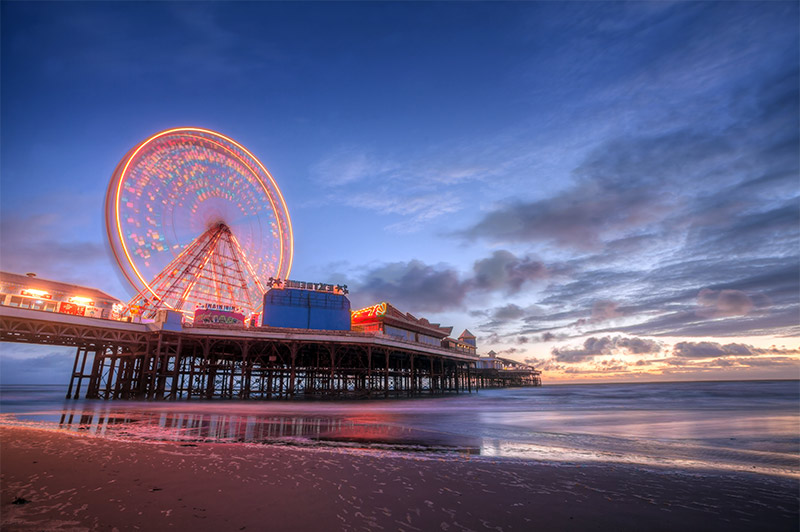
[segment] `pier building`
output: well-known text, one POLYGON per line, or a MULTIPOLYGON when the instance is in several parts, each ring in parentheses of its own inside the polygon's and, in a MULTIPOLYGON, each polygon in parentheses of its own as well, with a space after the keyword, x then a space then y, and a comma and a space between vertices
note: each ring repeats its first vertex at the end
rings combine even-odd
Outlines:
POLYGON ((344 294, 326 288, 332 285, 325 284, 323 289, 317 290, 294 288, 270 288, 264 296, 264 301, 262 319, 262 326, 271 327, 290 328, 314 330, 332 330, 345 331, 351 328, 350 302, 344 294))
POLYGON ((356 331, 377 333, 411 342, 440 346, 450 350, 462 352, 472 356, 476 356, 476 349, 475 337, 466 329, 458 339, 448 337, 452 332, 452 327, 443 327, 437 323, 432 323, 425 318, 418 318, 411 314, 402 312, 388 302, 383 302, 352 312, 352 330, 356 331))
POLYGON ((0 304, 12 307, 26 308, 48 312, 57 312, 81 316, 113 319, 115 315, 115 309, 121 308, 121 301, 95 288, 88 287, 40 278, 32 273, 24 275, 7 272, 0 272, 0 304))
POLYGON ((479 357, 475 366, 475 374, 478 386, 482 388, 495 388, 515 386, 541 386, 541 371, 536 370, 533 366, 510 359, 500 357, 492 350, 484 357, 479 357))
POLYGON ((113 306, 116 300, 99 291, 52 281, 19 287, 29 276, 8 277, 18 284, 4 283, 6 294, 0 306, 0 341, 72 346, 76 349, 67 397, 109 399, 213 399, 253 399, 395 397, 473 392, 482 387, 541 384, 538 371, 503 359, 501 368, 480 368, 475 336, 465 330, 457 339, 449 337, 453 329, 403 312, 386 301, 351 313, 345 291, 329 290, 328 285, 310 283, 304 288, 271 288, 265 295, 263 326, 246 326, 236 308, 206 306, 196 312, 201 318, 189 324, 179 312, 161 309, 153 322, 109 319, 113 313, 56 312, 8 298, 23 290, 40 290, 59 303, 71 297, 92 297, 92 303, 113 306), (87 296, 74 296, 75 290, 87 296), (231 322, 228 315, 238 314, 231 322))

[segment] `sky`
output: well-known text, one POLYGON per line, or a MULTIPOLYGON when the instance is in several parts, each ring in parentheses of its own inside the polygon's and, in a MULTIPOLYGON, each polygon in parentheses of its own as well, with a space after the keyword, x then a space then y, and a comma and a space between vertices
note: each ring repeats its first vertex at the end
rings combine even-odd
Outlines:
MULTIPOLYGON (((103 226, 103 200, 113 169, 130 148, 158 131, 183 125, 213 129, 242 143, 266 165, 281 189, 292 217, 295 240, 293 279, 348 284, 354 309, 385 300, 406 312, 476 334, 481 355, 490 351, 543 369, 545 383, 653 380, 792 378, 800 377, 800 47, 798 2, 473 2, 421 3, 3 2, 0 10, 0 269, 96 287, 126 301, 132 296, 109 253, 103 226)), ((67 382, 72 350, 4 343, 0 347, 0 383, 67 382)))

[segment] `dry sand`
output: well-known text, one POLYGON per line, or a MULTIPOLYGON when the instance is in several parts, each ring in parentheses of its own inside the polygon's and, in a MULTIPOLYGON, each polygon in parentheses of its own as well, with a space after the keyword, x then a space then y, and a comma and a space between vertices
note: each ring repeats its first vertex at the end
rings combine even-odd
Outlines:
POLYGON ((401 455, 371 451, 318 450, 244 444, 196 444, 115 441, 89 435, 7 426, 0 429, 1 524, 3 530, 182 530, 205 531, 272 530, 330 531, 337 530, 533 530, 798 531, 798 480, 738 473, 674 472, 606 465, 549 464, 481 458, 401 455))

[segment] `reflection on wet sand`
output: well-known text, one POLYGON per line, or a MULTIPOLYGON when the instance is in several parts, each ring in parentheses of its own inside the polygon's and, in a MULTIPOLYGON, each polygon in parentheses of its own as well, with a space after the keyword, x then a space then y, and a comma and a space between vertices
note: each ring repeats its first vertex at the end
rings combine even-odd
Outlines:
POLYGON ((82 431, 103 436, 167 441, 264 443, 290 445, 364 446, 397 450, 480 454, 481 439, 392 424, 390 416, 383 420, 376 415, 344 417, 283 415, 270 416, 226 414, 152 412, 144 411, 99 411, 77 408, 63 411, 59 423, 60 428, 76 431, 82 431))
POLYGON ((75 431, 124 440, 177 441, 188 446, 204 442, 236 442, 314 447, 484 455, 488 457, 554 462, 635 464, 678 469, 738 470, 779 476, 800 477, 798 466, 798 405, 797 382, 769 381, 763 382, 655 383, 636 385, 567 386, 487 391, 473 396, 383 401, 303 401, 281 402, 235 401, 64 401, 60 390, 0 389, 0 424, 75 431))

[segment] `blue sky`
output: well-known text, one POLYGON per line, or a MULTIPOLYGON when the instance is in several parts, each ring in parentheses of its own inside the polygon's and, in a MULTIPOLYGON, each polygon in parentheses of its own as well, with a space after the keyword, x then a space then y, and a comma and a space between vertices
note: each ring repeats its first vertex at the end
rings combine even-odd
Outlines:
MULTIPOLYGON (((293 278, 348 283, 356 307, 387 299, 403 310, 476 333, 482 353, 490 349, 544 368, 552 380, 798 377, 798 241, 799 19, 797 2, 609 3, 283 3, 3 2, 2 7, 0 240, 2 269, 94 286, 126 300, 129 296, 106 249, 102 218, 105 188, 117 163, 132 146, 158 131, 177 126, 208 127, 236 139, 262 160, 283 190, 296 234, 293 278)), ((63 363, 62 351, 2 345, 3 382, 28 381, 36 356, 63 363)))

